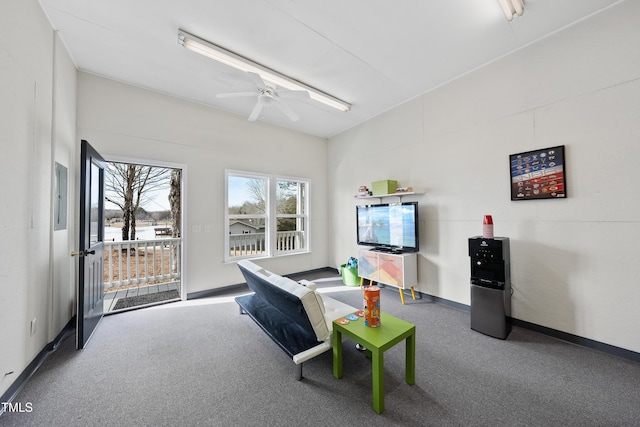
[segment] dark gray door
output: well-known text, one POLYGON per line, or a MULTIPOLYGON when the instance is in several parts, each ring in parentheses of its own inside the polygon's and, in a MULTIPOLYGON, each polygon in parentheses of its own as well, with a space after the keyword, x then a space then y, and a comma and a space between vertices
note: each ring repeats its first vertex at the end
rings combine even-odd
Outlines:
POLYGON ((79 250, 74 253, 79 259, 79 278, 77 324, 77 348, 81 349, 85 347, 93 332, 102 318, 103 314, 104 291, 103 287, 104 281, 103 273, 104 269, 104 245, 103 241, 104 227, 104 174, 105 162, 101 155, 86 141, 82 139, 81 145, 80 210, 79 250))

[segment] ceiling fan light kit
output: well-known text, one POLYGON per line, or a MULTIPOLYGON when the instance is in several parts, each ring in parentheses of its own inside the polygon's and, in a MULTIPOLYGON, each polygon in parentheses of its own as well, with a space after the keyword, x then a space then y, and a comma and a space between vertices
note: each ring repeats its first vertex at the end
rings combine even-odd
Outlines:
POLYGON ((515 15, 522 16, 524 12, 524 5, 523 0, 498 0, 502 8, 506 18, 508 21, 512 21, 515 15))
MULTIPOLYGON (((260 78, 290 91, 307 91, 310 98, 341 111, 346 112, 350 110, 351 105, 348 103, 278 72, 203 39, 182 30, 178 30, 178 42, 185 48, 232 67, 245 72, 257 74, 260 78)), ((276 94, 282 96, 282 91, 277 91, 276 94)))

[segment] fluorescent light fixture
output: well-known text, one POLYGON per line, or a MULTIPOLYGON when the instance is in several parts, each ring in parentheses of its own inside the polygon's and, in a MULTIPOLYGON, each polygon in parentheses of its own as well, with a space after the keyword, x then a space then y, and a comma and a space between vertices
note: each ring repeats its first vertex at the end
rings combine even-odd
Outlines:
POLYGON ((178 34, 178 41, 182 46, 191 51, 195 52, 242 71, 247 72, 253 72, 258 74, 265 80, 283 88, 291 90, 305 90, 309 92, 310 98, 329 106, 345 112, 349 111, 351 106, 350 104, 321 91, 248 59, 233 52, 179 29, 178 34))
POLYGON ((522 16, 524 12, 524 7, 523 0, 498 0, 508 21, 512 21, 514 15, 522 16))

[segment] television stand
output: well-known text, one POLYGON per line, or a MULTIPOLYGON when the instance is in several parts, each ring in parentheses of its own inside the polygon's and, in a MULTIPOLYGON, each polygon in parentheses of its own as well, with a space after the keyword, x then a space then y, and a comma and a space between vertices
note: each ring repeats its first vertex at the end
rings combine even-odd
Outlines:
POLYGON ((404 295, 404 289, 410 288, 413 300, 415 300, 415 293, 413 285, 417 283, 417 253, 391 253, 378 251, 374 249, 367 250, 358 250, 358 274, 361 278, 361 287, 365 280, 373 281, 398 288, 400 293, 402 304, 405 304, 404 295))

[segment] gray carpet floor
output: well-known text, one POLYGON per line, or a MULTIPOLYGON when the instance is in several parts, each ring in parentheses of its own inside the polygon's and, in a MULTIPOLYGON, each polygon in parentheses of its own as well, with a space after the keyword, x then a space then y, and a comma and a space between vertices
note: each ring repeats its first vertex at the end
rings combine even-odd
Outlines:
MULTIPOLYGON (((404 345, 399 345, 385 352, 385 411, 379 415, 372 410, 370 361, 347 340, 344 347, 344 378, 333 378, 331 351, 304 364, 302 382, 294 379, 294 364, 248 316, 240 315, 232 294, 168 304, 104 317, 85 351, 75 351, 73 335, 65 339, 13 401, 32 405, 30 413, 6 413, 0 416, 0 426, 301 426, 640 426, 640 365, 515 327, 507 340, 495 339, 470 330, 468 313, 422 300, 410 300, 403 307, 397 292, 387 287, 381 294, 381 309, 417 325, 416 384, 411 386, 404 382, 404 345)), ((336 277, 320 280, 320 288, 330 296, 357 307, 363 302, 360 289, 343 286, 336 277)))

